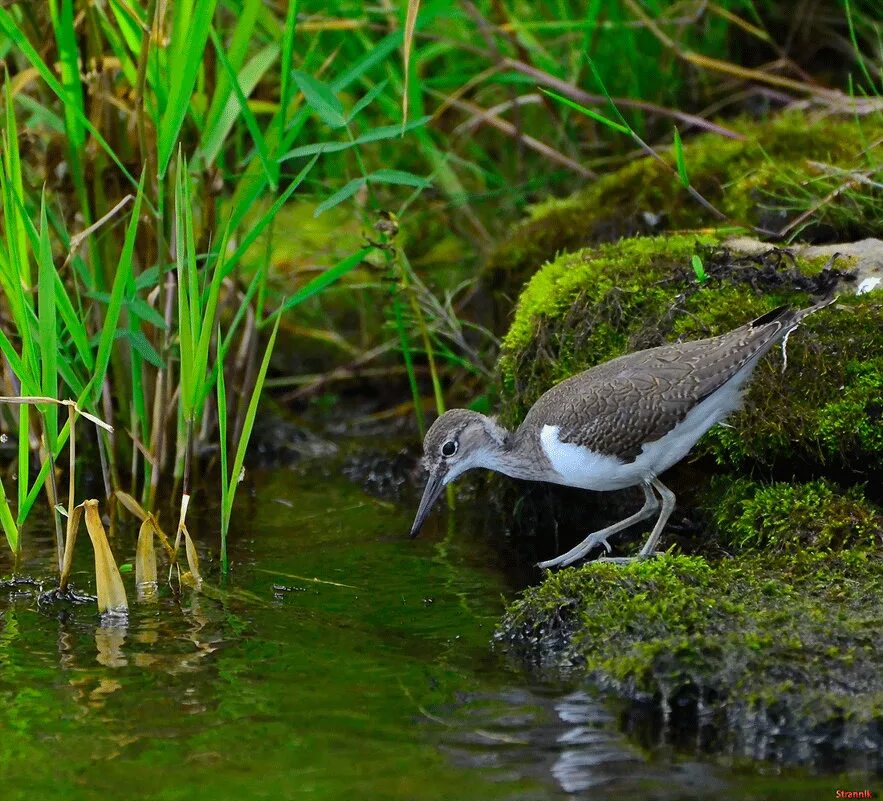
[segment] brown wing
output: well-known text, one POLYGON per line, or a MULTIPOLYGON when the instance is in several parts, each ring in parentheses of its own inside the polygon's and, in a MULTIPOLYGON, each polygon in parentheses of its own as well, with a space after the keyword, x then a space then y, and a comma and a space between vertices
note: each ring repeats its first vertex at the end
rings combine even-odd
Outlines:
POLYGON ((741 368, 767 351, 795 324, 796 313, 782 307, 740 328, 720 336, 698 341, 667 345, 623 356, 567 379, 544 394, 529 412, 522 426, 559 425, 559 440, 632 461, 640 452, 643 444, 657 440, 673 429, 691 409, 732 378, 741 368))

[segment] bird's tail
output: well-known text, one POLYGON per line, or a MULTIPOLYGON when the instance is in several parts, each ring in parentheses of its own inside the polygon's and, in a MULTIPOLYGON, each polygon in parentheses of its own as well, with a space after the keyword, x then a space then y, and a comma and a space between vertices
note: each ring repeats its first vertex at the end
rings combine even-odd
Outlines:
POLYGON ((835 295, 827 299, 804 309, 796 311, 792 325, 792 329, 808 316, 836 302, 839 296, 835 295))
POLYGON ((834 296, 812 306, 797 310, 787 306, 781 306, 766 313, 749 323, 750 327, 755 329, 772 324, 777 324, 777 328, 785 336, 797 326, 806 317, 835 302, 838 296, 834 296))

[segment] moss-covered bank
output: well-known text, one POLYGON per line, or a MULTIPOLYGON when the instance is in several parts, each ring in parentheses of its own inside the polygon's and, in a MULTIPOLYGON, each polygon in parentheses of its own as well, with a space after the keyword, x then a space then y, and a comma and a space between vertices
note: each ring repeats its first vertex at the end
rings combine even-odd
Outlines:
MULTIPOLYGON (((856 170, 880 175, 883 166, 870 147, 883 133, 883 117, 878 114, 862 119, 812 119, 796 111, 765 121, 742 119, 726 123, 743 138, 727 139, 713 133, 699 136, 685 144, 685 159, 692 186, 731 219, 723 223, 689 196, 671 170, 648 156, 602 178, 570 197, 539 204, 499 247, 489 263, 483 280, 496 294, 514 300, 520 287, 541 265, 560 254, 625 237, 737 223, 776 232, 808 211, 807 218, 788 232, 811 241, 845 241, 876 235, 883 210, 883 193, 869 185, 851 185, 845 177, 856 170)), ((673 155, 668 153, 669 164, 674 165, 673 155)))
POLYGON ((670 556, 624 565, 596 562, 548 576, 540 586, 529 589, 509 609, 498 629, 497 640, 514 654, 544 667, 582 672, 630 699, 658 702, 670 727, 695 729, 696 742, 723 753, 811 765, 883 767, 883 630, 879 604, 883 591, 883 562, 879 550, 859 549, 839 553, 799 551, 789 555, 760 551, 711 563, 698 556, 670 556))

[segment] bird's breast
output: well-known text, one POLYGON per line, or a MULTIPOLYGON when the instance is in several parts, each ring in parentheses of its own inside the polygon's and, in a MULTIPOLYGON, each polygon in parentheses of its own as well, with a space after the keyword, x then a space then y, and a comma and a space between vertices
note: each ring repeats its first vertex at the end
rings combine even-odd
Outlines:
POLYGON ((559 426, 547 425, 542 426, 540 434, 540 442, 543 452, 554 470, 556 476, 547 480, 567 486, 600 491, 607 491, 633 486, 648 479, 647 466, 638 462, 625 462, 617 457, 594 451, 587 447, 572 443, 562 442, 559 438, 559 426))

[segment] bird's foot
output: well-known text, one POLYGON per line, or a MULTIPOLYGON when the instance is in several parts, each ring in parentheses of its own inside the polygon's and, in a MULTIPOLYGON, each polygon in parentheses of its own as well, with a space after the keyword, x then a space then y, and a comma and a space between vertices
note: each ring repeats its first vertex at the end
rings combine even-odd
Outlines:
POLYGON ((601 532, 597 532, 589 536, 585 541, 582 547, 582 556, 587 554, 598 545, 602 545, 608 554, 612 553, 612 549, 607 539, 607 535, 605 535, 601 532))
POLYGON ((582 559, 594 548, 598 545, 602 545, 609 554, 612 550, 606 535, 602 532, 596 532, 588 537, 574 549, 560 556, 550 560, 538 563, 538 567, 542 569, 549 569, 555 567, 563 567, 568 566, 582 559))

